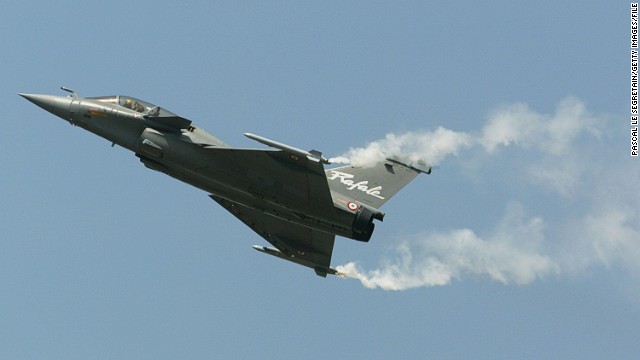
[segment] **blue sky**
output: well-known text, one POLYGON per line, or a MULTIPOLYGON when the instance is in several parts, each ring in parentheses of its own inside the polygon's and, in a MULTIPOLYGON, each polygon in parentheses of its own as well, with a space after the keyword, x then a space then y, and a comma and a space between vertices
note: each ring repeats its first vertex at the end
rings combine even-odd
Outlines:
POLYGON ((629 155, 629 2, 562 3, 460 2, 451 5, 422 2, 276 2, 94 3, 62 1, 27 4, 16 2, 3 5, 0 21, 3 68, 0 94, 5 130, 0 132, 0 214, 2 221, 0 256, 0 357, 13 359, 264 358, 487 358, 634 358, 639 353, 640 163, 629 155), (258 146, 241 135, 248 131, 296 146, 357 160, 373 149, 394 149, 429 158, 440 166, 429 176, 422 175, 382 208, 388 215, 367 244, 338 238, 331 264, 348 266, 356 278, 317 278, 312 271, 257 253, 250 246, 265 242, 196 189, 144 168, 131 153, 66 123, 16 96, 20 92, 62 95, 59 86, 69 86, 85 96, 125 94, 148 100, 190 119, 224 141, 237 146, 258 146))

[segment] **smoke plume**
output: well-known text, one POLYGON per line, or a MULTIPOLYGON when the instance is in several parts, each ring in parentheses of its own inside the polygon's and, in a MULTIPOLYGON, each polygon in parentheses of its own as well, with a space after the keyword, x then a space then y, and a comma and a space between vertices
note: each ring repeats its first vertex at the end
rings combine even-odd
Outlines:
POLYGON ((537 217, 525 219, 524 210, 520 204, 510 204, 503 219, 494 231, 485 237, 478 236, 472 229, 462 229, 416 235, 401 242, 396 249, 398 256, 395 260, 386 262, 382 268, 368 272, 361 269, 354 263, 349 263, 337 268, 342 274, 359 279, 366 288, 379 287, 386 290, 402 290, 424 286, 447 285, 454 279, 461 280, 466 277, 486 278, 505 284, 526 284, 550 274, 558 274, 559 266, 546 255, 542 254, 540 249, 544 240, 542 219, 537 217))
POLYGON ((439 126, 435 131, 409 132, 399 135, 391 133, 386 135, 384 139, 373 142, 363 148, 352 148, 344 155, 330 159, 331 162, 346 163, 362 167, 371 167, 388 157, 393 157, 410 161, 425 160, 431 165, 436 165, 449 155, 457 155, 460 150, 471 146, 473 140, 469 134, 449 130, 439 126))
MULTIPOLYGON (((450 284, 453 280, 486 279, 504 284, 527 284, 541 278, 576 272, 596 265, 609 266, 614 262, 640 275, 636 260, 640 255, 640 196, 620 174, 640 178, 640 169, 630 171, 626 159, 611 157, 601 137, 611 119, 591 114, 581 100, 570 96, 558 104, 553 114, 538 113, 522 103, 501 106, 490 113, 480 130, 473 132, 459 132, 440 127, 435 130, 390 134, 361 148, 352 148, 336 159, 358 166, 367 166, 389 156, 402 157, 412 160, 422 160, 432 165, 473 152, 482 156, 466 156, 467 161, 510 161, 516 171, 529 181, 520 188, 531 194, 556 194, 557 201, 576 203, 575 211, 567 214, 545 213, 527 216, 526 203, 511 200, 505 203, 503 216, 495 220, 494 230, 481 234, 469 228, 423 232, 398 240, 392 255, 381 262, 377 269, 367 270, 355 261, 336 267, 345 276, 358 279, 365 287, 397 290, 450 284), (516 150, 525 161, 514 161, 499 155, 504 147, 516 150), (595 166, 608 168, 608 175, 596 177, 590 170, 595 166), (611 196, 612 189, 629 191, 627 196, 611 196), (549 224, 544 218, 553 219, 549 224)), ((496 180, 506 174, 495 171, 496 180)))

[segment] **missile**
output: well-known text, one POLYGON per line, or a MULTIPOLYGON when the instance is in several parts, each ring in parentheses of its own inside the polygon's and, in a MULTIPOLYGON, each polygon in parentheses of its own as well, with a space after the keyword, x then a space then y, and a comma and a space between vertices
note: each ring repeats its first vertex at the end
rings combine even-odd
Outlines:
POLYGON ((323 157, 321 152, 315 150, 307 151, 290 146, 267 138, 257 135, 250 133, 244 133, 245 136, 251 139, 271 147, 279 149, 297 156, 306 157, 311 160, 325 164, 330 164, 329 160, 323 157))
POLYGON ((286 258, 281 252, 276 249, 262 246, 256 245, 254 245, 253 248, 258 251, 264 253, 278 257, 282 258, 286 258))
POLYGON ((337 275, 341 276, 345 274, 343 274, 332 268, 328 267, 320 267, 313 263, 303 259, 293 256, 288 256, 276 249, 264 246, 254 245, 252 248, 260 252, 267 254, 302 265, 310 268, 314 270, 317 275, 324 277, 328 275, 337 275))

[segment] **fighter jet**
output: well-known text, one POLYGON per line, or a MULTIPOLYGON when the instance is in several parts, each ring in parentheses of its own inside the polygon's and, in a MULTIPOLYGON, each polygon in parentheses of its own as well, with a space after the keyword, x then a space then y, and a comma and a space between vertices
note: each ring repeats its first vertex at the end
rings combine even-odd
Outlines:
POLYGON ((331 163, 317 150, 306 151, 250 133, 244 135, 274 149, 251 149, 231 147, 198 127, 189 120, 148 102, 124 95, 83 98, 71 89, 62 87, 70 96, 59 96, 32 94, 18 94, 43 109, 69 122, 133 152, 147 168, 158 171, 203 190, 215 201, 244 223, 274 247, 253 246, 258 251, 311 268, 320 276, 341 274, 331 267, 331 259, 336 235, 368 243, 374 230, 374 220, 382 221, 385 215, 378 208, 419 174, 431 172, 431 167, 423 162, 407 162, 391 157, 371 167, 342 166, 324 170, 324 165, 331 163))

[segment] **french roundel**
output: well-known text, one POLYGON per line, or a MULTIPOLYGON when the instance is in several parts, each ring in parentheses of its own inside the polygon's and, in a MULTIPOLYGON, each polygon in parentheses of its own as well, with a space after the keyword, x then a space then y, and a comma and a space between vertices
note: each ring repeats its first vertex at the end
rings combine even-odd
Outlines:
POLYGON ((359 207, 359 205, 353 202, 349 202, 347 205, 348 208, 353 211, 357 210, 359 207))

